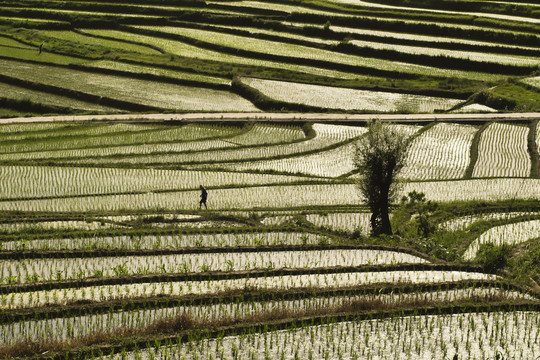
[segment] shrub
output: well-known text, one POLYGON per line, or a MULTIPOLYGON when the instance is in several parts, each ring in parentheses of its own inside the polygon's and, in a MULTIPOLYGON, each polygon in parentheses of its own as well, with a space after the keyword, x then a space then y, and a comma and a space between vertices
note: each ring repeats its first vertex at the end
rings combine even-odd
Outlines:
POLYGON ((509 256, 510 252, 510 246, 506 244, 499 246, 492 244, 483 244, 480 248, 477 254, 476 261, 483 266, 484 270, 490 272, 496 272, 504 268, 508 265, 509 256))
POLYGON ((402 236, 409 237, 413 237, 420 236, 426 238, 433 234, 437 227, 431 216, 437 209, 438 205, 431 201, 426 200, 424 193, 413 191, 402 198, 399 207, 394 211, 393 218, 394 227, 396 228, 396 233, 402 236))
POLYGON ((540 281, 540 240, 536 240, 526 245, 524 253, 520 256, 514 259, 513 260, 511 265, 513 273, 524 280, 528 280, 528 277, 532 277, 536 282, 540 281))

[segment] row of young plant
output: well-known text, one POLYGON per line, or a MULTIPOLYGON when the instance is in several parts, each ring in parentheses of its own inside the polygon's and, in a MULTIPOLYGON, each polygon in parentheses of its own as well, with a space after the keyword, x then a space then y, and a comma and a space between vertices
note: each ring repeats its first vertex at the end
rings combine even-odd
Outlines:
MULTIPOLYGON (((414 140, 409 155, 411 163, 405 168, 404 177, 414 179, 426 179, 470 176, 466 173, 472 169, 471 176, 477 177, 492 176, 535 176, 531 165, 534 161, 537 150, 531 145, 531 141, 527 142, 527 127, 495 123, 481 129, 480 133, 475 133, 475 128, 461 125, 438 124, 431 130, 414 140), (511 148, 499 151, 490 147, 490 139, 506 138, 510 130, 520 130, 522 134, 506 144, 522 144, 515 149, 511 148), (469 138, 454 148, 448 148, 448 139, 452 139, 452 145, 456 140, 457 132, 465 131, 469 138), (430 146, 431 150, 441 152, 426 159, 426 146, 430 146), (490 157, 503 152, 505 156, 504 160, 490 157), (506 163, 520 161, 521 167, 507 165, 506 163), (433 146, 433 141, 442 141, 441 146, 433 146), (460 165, 450 160, 459 158, 460 165), (469 153, 472 160, 468 163, 469 153), (486 168, 490 173, 481 170, 486 168), (509 174, 508 169, 514 169, 509 174), (476 136, 471 138, 472 133, 476 136)), ((75 156, 104 156, 106 151, 107 159, 101 160, 123 165, 146 160, 161 163, 173 161, 193 163, 194 161, 208 163, 205 159, 210 157, 215 161, 222 161, 212 166, 221 169, 245 170, 246 166, 238 165, 222 165, 224 161, 242 161, 247 149, 242 149, 223 151, 218 149, 226 150, 236 144, 243 146, 260 146, 259 153, 250 152, 247 159, 288 156, 296 156, 314 151, 323 151, 325 147, 333 147, 338 144, 328 140, 324 125, 315 124, 314 128, 318 135, 314 140, 289 145, 290 150, 280 145, 275 148, 276 154, 263 145, 269 141, 265 136, 261 137, 261 144, 254 142, 246 143, 243 139, 249 136, 253 131, 237 136, 227 136, 227 142, 216 142, 216 149, 204 151, 199 155, 188 153, 181 156, 174 156, 169 153, 176 147, 176 152, 183 147, 188 151, 188 144, 195 145, 197 150, 199 142, 191 142, 184 145, 165 144, 147 145, 106 148, 52 151, 48 152, 7 154, 3 155, 3 159, 44 158, 51 158, 63 159, 75 156), (167 149, 168 155, 160 157, 145 155, 145 153, 159 151, 161 146, 167 149), (142 155, 132 159, 116 160, 116 156, 123 153, 132 155, 134 151, 142 155), (222 153, 221 158, 216 158, 218 153, 222 153)), ((307 172, 296 168, 286 160, 283 164, 277 163, 260 164, 254 167, 265 171, 272 170, 280 172, 307 172)), ((157 136, 167 136, 169 131, 174 137, 178 130, 152 131, 157 136)), ((321 173, 321 175, 339 176, 350 171, 345 169, 338 173, 321 173)), ((284 138, 276 140, 277 144, 286 141, 296 141, 300 138, 284 138)), ((68 146, 51 138, 52 146, 68 146)), ((357 128, 358 132, 354 136, 361 134, 364 128, 357 128)), ((78 147, 81 140, 77 140, 77 145, 70 145, 78 147)), ((94 163, 98 160, 87 160, 94 163)), ((134 139, 135 143, 141 141, 134 139)), ((281 134, 278 130, 277 135, 281 134)))
POLYGON ((396 317, 388 320, 339 322, 325 325, 299 327, 290 330, 246 333, 209 339, 174 341, 150 345, 150 349, 119 349, 114 353, 98 352, 99 358, 116 359, 124 358, 133 359, 171 359, 181 356, 191 359, 284 359, 288 358, 319 359, 382 359, 439 357, 445 359, 458 357, 533 359, 538 349, 537 343, 538 336, 537 327, 538 317, 535 312, 503 312, 501 313, 471 313, 442 316, 433 316, 396 317), (395 332, 405 332, 406 336, 394 337, 395 332), (535 330, 529 331, 527 326, 531 326, 535 330), (518 337, 520 341, 516 342, 514 337, 518 337))
MULTIPOLYGON (((137 310, 128 310, 129 306, 124 306, 120 309, 114 309, 115 302, 100 304, 95 309, 91 303, 78 308, 69 307, 61 313, 44 313, 37 309, 4 311, 4 319, 18 317, 22 320, 1 325, 3 337, 1 342, 7 345, 30 339, 53 339, 57 341, 65 341, 83 337, 99 332, 113 332, 118 329, 144 328, 161 319, 173 318, 183 313, 197 320, 214 322, 228 318, 232 321, 240 321, 244 318, 254 317, 266 313, 288 313, 292 316, 295 312, 327 314, 334 312, 372 307, 382 310, 395 306, 414 305, 418 306, 432 304, 458 304, 473 300, 484 303, 503 301, 538 301, 535 297, 519 291, 503 290, 495 285, 491 287, 484 287, 480 284, 455 283, 448 286, 458 285, 458 288, 450 290, 426 290, 433 286, 425 285, 423 291, 403 292, 398 288, 396 293, 381 293, 361 294, 351 291, 346 295, 333 295, 306 297, 301 294, 284 293, 271 300, 250 299, 245 295, 240 298, 195 298, 188 302, 178 299, 178 303, 166 307, 161 299, 145 299, 146 303, 137 302, 137 310), (17 314, 27 314, 24 318, 17 314)), ((130 299, 123 300, 129 303, 130 299)))
POLYGON ((198 295, 190 294, 178 296, 163 294, 156 297, 134 297, 105 300, 101 302, 77 302, 24 308, 4 309, 0 312, 0 323, 5 324, 22 321, 72 317, 90 315, 109 314, 115 312, 128 312, 142 310, 152 310, 164 308, 173 308, 177 306, 189 306, 252 303, 264 303, 271 304, 283 301, 298 301, 315 298, 320 299, 326 299, 354 297, 362 297, 367 299, 379 296, 386 296, 387 301, 398 298, 415 297, 419 298, 427 294, 433 294, 428 296, 432 300, 436 299, 435 294, 468 294, 472 296, 478 288, 487 293, 504 293, 529 299, 538 297, 538 293, 506 281, 470 280, 435 284, 426 283, 414 284, 390 284, 360 285, 344 288, 310 288, 262 291, 252 288, 207 295, 198 295))
POLYGON ((78 278, 80 273, 77 269, 84 269, 85 274, 91 274, 95 277, 126 276, 137 274, 175 273, 180 272, 193 273, 200 272, 253 270, 260 269, 301 268, 320 268, 343 266, 352 266, 407 263, 422 263, 426 260, 409 255, 387 251, 359 249, 329 250, 268 251, 246 252, 223 253, 220 249, 214 249, 215 253, 163 255, 144 255, 138 256, 134 253, 130 256, 69 259, 48 258, 46 253, 42 259, 33 259, 3 260, 0 266, 0 283, 15 283, 58 280, 78 278))
MULTIPOLYGON (((53 2, 29 2, 29 8, 34 9, 36 14, 38 8, 55 8, 59 10, 72 10, 72 17, 80 17, 86 12, 91 12, 88 17, 96 21, 101 17, 106 20, 105 14, 123 14, 127 16, 132 15, 143 14, 149 17, 175 17, 180 12, 189 12, 197 9, 204 10, 210 14, 220 13, 214 10, 228 10, 234 12, 255 13, 261 17, 268 16, 284 16, 284 11, 272 11, 272 7, 280 7, 279 2, 271 1, 266 3, 266 10, 247 4, 240 8, 212 2, 205 4, 201 2, 197 4, 190 3, 181 5, 176 4, 168 7, 155 5, 151 6, 127 5, 123 3, 93 3, 89 2, 57 4, 53 2), (96 13, 93 17, 92 12, 96 13)), ((299 6, 292 4, 299 16, 308 14, 310 8, 319 9, 329 13, 345 15, 349 17, 376 17, 392 19, 416 19, 441 23, 466 24, 480 24, 486 27, 499 28, 508 28, 515 31, 528 32, 534 32, 534 27, 525 22, 494 20, 484 17, 473 22, 467 14, 450 16, 446 14, 411 11, 396 9, 373 9, 359 8, 353 9, 338 4, 326 2, 308 2, 299 6)), ((60 16, 62 11, 50 14, 46 13, 42 14, 44 18, 64 20, 71 20, 68 12, 60 16)), ((4 5, 8 11, 13 4, 9 0, 4 5)), ((437 35, 444 35, 438 32, 437 35)))
MULTIPOLYGON (((113 164, 133 167, 135 163, 148 162, 154 164, 177 163, 226 170, 253 170, 247 163, 235 163, 241 161, 251 161, 258 159, 276 158, 276 160, 261 160, 254 165, 256 170, 283 173, 299 173, 329 177, 337 177, 353 170, 350 164, 338 161, 345 142, 353 140, 355 136, 360 136, 365 129, 361 127, 343 127, 343 131, 351 131, 350 135, 343 135, 342 143, 337 142, 329 132, 328 125, 314 124, 315 138, 300 142, 299 133, 291 138, 277 127, 275 133, 263 127, 238 136, 226 135, 224 141, 218 140, 214 143, 202 140, 177 143, 167 140, 165 144, 157 143, 153 145, 129 145, 109 147, 102 147, 101 140, 92 139, 91 148, 99 144, 99 148, 70 149, 39 152, 12 153, 0 155, 4 161, 51 159, 56 162, 70 164, 85 162, 98 165, 113 164), (310 165, 309 156, 299 163, 298 155, 307 155, 316 151, 312 157, 315 163, 324 160, 324 169, 332 169, 332 161, 340 165, 335 171, 311 169, 306 168, 310 165), (259 131, 267 132, 266 136, 261 134, 260 140, 248 142, 245 139, 259 131), (273 137, 277 144, 273 147, 264 146, 273 137), (288 160, 278 160, 283 157, 294 157, 288 160), (157 155, 167 150, 167 155, 157 155), (209 159, 216 164, 208 164, 209 159), (335 152, 335 156, 326 156, 335 152), (288 141, 293 143, 282 144, 288 141)), ((536 168, 531 165, 537 162, 537 144, 526 139, 531 130, 521 126, 495 123, 482 127, 478 133, 475 128, 462 125, 437 124, 429 131, 414 139, 409 154, 409 163, 402 176, 408 179, 442 179, 466 177, 505 176, 535 176, 536 168), (505 144, 514 144, 511 148, 499 151, 489 146, 496 144, 493 139, 507 136, 507 131, 521 131, 514 140, 505 144), (494 154, 504 154, 504 159, 494 158, 494 154), (508 163, 520 163, 520 166, 508 166, 508 163), (430 150, 430 157, 426 157, 427 146, 430 150), (462 131, 465 139, 458 140, 462 131), (435 147, 435 141, 443 142, 435 147), (449 159, 460 159, 457 163, 449 159)), ((82 139, 71 145, 68 139, 62 142, 61 138, 48 140, 44 143, 56 147, 74 146, 78 147, 85 143, 82 139)), ((173 137, 182 130, 151 130, 150 135, 167 137, 170 132, 173 137)), ((126 134, 126 141, 140 142, 135 135, 126 134)), ((101 138, 106 142, 110 139, 108 135, 101 138)), ((41 143, 32 142, 34 147, 41 143)), ((142 131, 142 137, 147 132, 142 131)))
POLYGON ((408 307, 387 311, 364 311, 333 315, 306 316, 299 320, 287 318, 287 313, 268 313, 246 319, 245 323, 234 325, 226 320, 218 322, 200 322, 184 314, 170 320, 159 321, 142 329, 128 329, 112 334, 101 334, 69 342, 24 343, 2 348, 2 354, 8 357, 36 354, 36 349, 48 353, 45 358, 68 357, 73 358, 116 357, 129 358, 172 358, 182 356, 192 358, 261 358, 268 359, 288 356, 314 359, 352 357, 395 358, 396 352, 386 352, 390 345, 398 351, 398 356, 428 356, 446 356, 448 352, 459 352, 459 356, 470 356, 471 352, 484 357, 492 353, 494 345, 498 345, 498 356, 509 353, 512 358, 530 358, 537 348, 537 306, 529 303, 511 304, 499 303, 484 305, 466 303, 458 306, 429 306, 412 308, 408 307), (120 336, 122 341, 110 344, 106 341, 120 336), (397 331, 405 335, 398 338, 387 335, 397 331), (360 343, 350 338, 363 339, 360 343), (287 348, 277 348, 278 343, 287 348), (379 345, 370 345, 373 340, 379 345), (450 334, 451 345, 447 340, 450 334), (308 344, 306 348, 299 344, 308 344), (237 342, 230 346, 230 341, 237 342))
MULTIPOLYGON (((442 67, 449 69, 486 72, 495 74, 524 75, 529 74, 537 68, 534 60, 527 60, 505 56, 474 54, 469 53, 468 57, 456 51, 447 50, 443 51, 423 50, 408 46, 400 47, 379 43, 364 42, 358 40, 329 44, 323 42, 293 38, 280 33, 276 34, 264 34, 232 28, 217 27, 206 25, 181 23, 183 24, 171 24, 179 27, 145 27, 145 28, 162 32, 178 34, 185 34, 190 37, 196 33, 188 29, 199 29, 214 35, 219 39, 227 39, 226 34, 231 34, 230 37, 239 36, 249 39, 258 39, 262 41, 274 41, 289 45, 297 45, 312 48, 314 53, 319 49, 329 50, 338 53, 354 55, 361 55, 365 57, 396 61, 433 67, 442 67)), ((222 52, 222 48, 214 48, 222 52)), ((244 45, 244 49, 248 48, 244 45)))
POLYGON ((140 275, 127 276, 123 274, 122 269, 118 269, 118 276, 106 278, 95 278, 81 270, 78 279, 52 281, 40 283, 25 283, 1 285, 0 290, 2 294, 1 305, 8 308, 36 307, 46 304, 61 304, 66 302, 83 300, 100 301, 129 296, 157 296, 161 294, 183 295, 188 294, 214 294, 231 290, 241 290, 246 288, 269 289, 293 289, 307 287, 348 287, 360 284, 399 283, 411 284, 428 283, 437 284, 451 281, 474 280, 498 280, 498 276, 484 272, 479 266, 461 265, 427 264, 419 264, 373 265, 305 269, 267 269, 235 272, 183 273, 140 275))

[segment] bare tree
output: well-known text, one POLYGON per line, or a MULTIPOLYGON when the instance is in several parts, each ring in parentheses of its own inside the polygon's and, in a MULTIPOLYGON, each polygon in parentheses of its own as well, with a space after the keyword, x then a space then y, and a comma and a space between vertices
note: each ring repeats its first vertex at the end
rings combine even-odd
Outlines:
POLYGON ((405 164, 407 150, 409 142, 405 134, 397 132, 393 127, 376 120, 369 125, 368 133, 357 142, 354 157, 354 163, 361 175, 358 181, 358 187, 361 193, 365 198, 372 213, 371 219, 372 235, 377 236, 383 234, 393 235, 389 215, 389 205, 398 200, 398 186, 396 177, 405 164))

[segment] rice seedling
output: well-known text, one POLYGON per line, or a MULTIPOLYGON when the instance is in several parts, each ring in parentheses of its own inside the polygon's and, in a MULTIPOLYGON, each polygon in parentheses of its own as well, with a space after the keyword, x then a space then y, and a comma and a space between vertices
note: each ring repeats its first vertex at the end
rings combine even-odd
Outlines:
POLYGON ((360 111, 405 112, 432 112, 436 109, 448 109, 460 103, 462 100, 439 98, 427 96, 393 93, 361 90, 315 85, 284 82, 252 78, 242 78, 242 82, 260 91, 267 96, 276 100, 332 109, 340 109, 360 111))
MULTIPOLYGON (((314 245, 318 243, 319 235, 309 233, 287 232, 236 232, 232 233, 205 233, 161 235, 157 234, 143 235, 103 236, 56 238, 45 238, 26 241, 25 248, 29 250, 73 250, 96 249, 147 250, 211 247, 237 247, 299 245, 314 245)), ((111 221, 127 221, 144 218, 144 214, 135 216, 127 216, 122 219, 118 216, 111 216, 99 218, 111 221)), ((2 245, 4 250, 15 250, 19 248, 21 241, 3 241, 2 245)), ((174 214, 175 218, 181 217, 181 214, 174 214)))
POLYGON ((132 311, 111 311, 101 314, 54 318, 52 319, 20 321, 0 326, 3 337, 0 342, 4 344, 10 344, 26 339, 47 338, 62 341, 85 336, 98 332, 104 332, 113 330, 147 326, 161 319, 169 319, 185 314, 200 321, 218 321, 229 318, 238 320, 263 313, 284 313, 288 312, 293 313, 299 309, 304 312, 324 312, 334 308, 343 308, 372 303, 390 306, 405 302, 440 301, 463 301, 469 299, 479 299, 502 298, 512 300, 534 299, 531 296, 514 291, 503 290, 498 288, 470 288, 468 289, 444 290, 428 292, 395 294, 372 294, 345 296, 320 297, 300 298, 296 300, 281 300, 250 302, 222 303, 210 305, 184 305, 132 311))
POLYGON ((525 177, 529 175, 531 166, 530 159, 527 148, 527 135, 529 130, 527 127, 497 123, 492 123, 483 133, 478 148, 478 160, 473 171, 473 177, 492 177, 496 176, 515 177, 525 177))
POLYGON ((195 111, 242 111, 255 112, 260 111, 246 100, 237 95, 227 91, 184 86, 164 83, 157 84, 151 81, 86 72, 64 68, 51 67, 44 65, 30 64, 7 60, 0 60, 2 74, 17 77, 22 79, 70 89, 80 91, 99 96, 105 96, 125 101, 133 102, 158 108, 195 111), (86 84, 82 88, 76 84, 86 84))
POLYGON ((482 244, 486 244, 503 245, 503 244, 512 245, 518 244, 533 239, 540 238, 540 220, 533 220, 503 225, 494 227, 483 233, 473 242, 465 252, 463 256, 465 260, 471 260, 475 258, 479 248, 482 244))
POLYGON ((371 215, 370 213, 346 213, 316 214, 310 214, 306 215, 306 219, 310 222, 319 227, 323 227, 338 231, 345 231, 351 233, 357 231, 361 234, 368 235, 371 229, 370 219, 371 215))
POLYGON ((540 212, 500 212, 496 213, 478 214, 473 215, 469 215, 452 219, 438 225, 440 228, 449 231, 460 231, 464 230, 473 224, 480 221, 505 220, 509 220, 513 218, 521 217, 526 216, 533 216, 540 215, 540 212))
POLYGON ((48 30, 50 31, 42 31, 43 34, 58 39, 90 45, 96 45, 101 47, 105 47, 113 49, 118 49, 126 51, 131 51, 146 54, 159 54, 158 51, 149 47, 138 45, 131 43, 110 40, 88 36, 78 32, 68 31, 48 30))
POLYGON ((420 135, 413 140, 408 153, 407 160, 407 164, 400 175, 406 179, 416 179, 420 180, 435 179, 457 179, 463 177, 470 160, 470 148, 477 129, 473 126, 441 123, 434 126, 420 135))
POLYGON ((0 175, 5 180, 0 187, 3 199, 38 198, 56 197, 60 198, 81 195, 92 195, 97 196, 109 194, 150 193, 155 191, 161 192, 174 190, 178 191, 192 189, 197 189, 200 184, 204 184, 208 186, 255 185, 301 181, 302 177, 278 175, 254 174, 245 173, 237 174, 226 172, 213 172, 182 170, 137 169, 93 168, 83 167, 0 166, 0 175))
POLYGON ((54 280, 54 275, 63 270, 63 279, 72 279, 77 277, 79 269, 85 269, 85 274, 92 274, 99 270, 103 276, 125 276, 143 273, 154 274, 161 272, 174 273, 182 269, 189 272, 232 271, 263 269, 266 264, 272 263, 274 268, 319 268, 341 266, 350 266, 405 263, 425 263, 425 260, 412 255, 394 252, 374 250, 310 250, 308 251, 289 251, 265 252, 184 254, 155 256, 79 258, 73 259, 31 259, 11 261, 5 260, 0 263, 0 278, 5 283, 6 274, 16 274, 17 282, 34 282, 29 280, 36 276, 42 279, 54 280))
POLYGON ((414 284, 425 283, 436 284, 454 281, 471 280, 498 280, 496 275, 473 272, 453 271, 420 271, 399 271, 323 274, 273 276, 257 278, 248 278, 221 280, 199 281, 166 282, 146 284, 109 285, 78 288, 47 290, 21 293, 10 293, 0 298, 0 306, 7 308, 23 308, 40 306, 46 304, 61 304, 85 299, 99 301, 129 297, 156 296, 160 294, 175 295, 200 294, 214 294, 225 291, 240 290, 247 288, 262 289, 295 289, 307 287, 319 288, 356 286, 362 284, 392 283, 397 284, 414 284))
POLYGON ((201 59, 219 61, 226 61, 239 64, 297 71, 317 75, 348 79, 358 78, 357 74, 308 66, 291 64, 275 61, 252 59, 252 58, 226 54, 215 51, 202 48, 178 41, 143 35, 123 31, 109 30, 95 30, 86 30, 86 32, 97 35, 101 35, 120 39, 133 40, 147 44, 157 46, 174 55, 184 56, 188 53, 190 57, 201 59))
POLYGON ((111 113, 115 113, 119 110, 110 107, 98 105, 65 97, 58 95, 28 89, 2 83, 0 83, 0 94, 2 94, 10 99, 21 100, 26 100, 41 104, 65 107, 87 111, 97 111, 111 113))

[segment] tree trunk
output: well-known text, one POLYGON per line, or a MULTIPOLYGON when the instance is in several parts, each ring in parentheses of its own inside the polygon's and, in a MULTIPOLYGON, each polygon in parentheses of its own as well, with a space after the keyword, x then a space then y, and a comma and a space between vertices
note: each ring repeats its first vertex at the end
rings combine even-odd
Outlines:
POLYGON ((381 217, 379 208, 372 208, 372 214, 370 219, 371 225, 372 230, 371 231, 372 236, 378 236, 382 233, 381 222, 381 217))
POLYGON ((381 207, 380 211, 381 223, 381 233, 389 235, 393 234, 389 217, 388 206, 388 204, 384 205, 386 206, 381 207))

